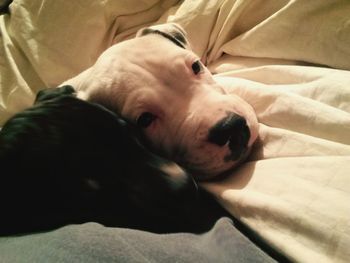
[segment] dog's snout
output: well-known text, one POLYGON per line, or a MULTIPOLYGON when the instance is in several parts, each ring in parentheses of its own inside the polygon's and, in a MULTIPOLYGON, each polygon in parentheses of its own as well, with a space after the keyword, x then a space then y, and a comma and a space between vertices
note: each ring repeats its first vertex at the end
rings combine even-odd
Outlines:
POLYGON ((250 136, 250 132, 245 119, 239 115, 233 113, 219 121, 216 125, 209 130, 208 141, 219 146, 223 146, 227 144, 232 152, 236 152, 241 153, 247 146, 250 136))

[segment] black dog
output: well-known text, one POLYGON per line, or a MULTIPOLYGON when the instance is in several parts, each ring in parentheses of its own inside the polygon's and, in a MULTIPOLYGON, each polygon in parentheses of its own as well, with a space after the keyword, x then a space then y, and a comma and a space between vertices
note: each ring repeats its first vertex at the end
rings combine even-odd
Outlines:
POLYGON ((60 88, 44 90, 38 93, 34 106, 17 114, 6 122, 0 133, 0 148, 1 186, 0 197, 1 203, 0 234, 9 234, 52 229, 67 224, 94 221, 110 226, 130 227, 157 232, 165 232, 186 231, 197 232, 206 230, 213 224, 217 217, 222 215, 222 209, 203 192, 198 200, 198 188, 189 175, 176 164, 152 154, 139 144, 128 124, 111 112, 99 105, 76 99, 73 87, 65 86, 60 88))
POLYGON ((127 124, 117 116, 100 106, 74 98, 74 89, 68 85, 63 87, 39 92, 34 106, 16 115, 5 124, 0 133, 1 203, 0 231, 2 234, 28 231, 44 230, 70 223, 78 223, 92 220, 111 225, 126 226, 161 231, 163 226, 174 225, 169 223, 177 214, 182 213, 196 201, 197 191, 195 183, 180 167, 145 150, 131 134, 127 124))

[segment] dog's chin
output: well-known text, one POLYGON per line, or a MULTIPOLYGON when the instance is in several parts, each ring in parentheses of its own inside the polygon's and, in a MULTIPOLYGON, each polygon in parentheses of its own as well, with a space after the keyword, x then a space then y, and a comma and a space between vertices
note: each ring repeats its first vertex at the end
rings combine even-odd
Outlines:
POLYGON ((196 181, 215 181, 224 179, 224 178, 233 174, 247 158, 251 152, 251 148, 247 148, 239 154, 235 154, 234 156, 225 156, 225 160, 220 167, 219 167, 214 170, 209 171, 210 169, 204 170, 206 169, 191 169, 190 173, 192 174, 196 181))

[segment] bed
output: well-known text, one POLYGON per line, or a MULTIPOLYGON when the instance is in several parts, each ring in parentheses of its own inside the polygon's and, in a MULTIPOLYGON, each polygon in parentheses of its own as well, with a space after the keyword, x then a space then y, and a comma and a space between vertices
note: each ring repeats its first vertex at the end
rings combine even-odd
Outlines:
MULTIPOLYGON (((217 80, 250 103, 256 111, 260 125, 259 139, 249 159, 225 179, 201 184, 230 214, 284 258, 294 262, 348 262, 350 258, 350 32, 350 2, 346 0, 305 1, 301 0, 201 0, 93 1, 80 0, 72 1, 43 1, 16 0, 9 6, 10 14, 0 15, 0 126, 13 114, 31 105, 37 92, 43 88, 56 86, 92 65, 102 51, 114 44, 134 36, 137 30, 148 25, 169 22, 179 23, 186 31, 194 52, 199 55, 215 76, 217 80)), ((33 244, 55 245, 57 239, 72 233, 79 237, 79 233, 93 233, 103 226, 92 224, 77 226, 68 226, 55 232, 23 237, 4 237, 0 239, 0 254, 9 262, 23 262, 26 257, 36 255, 39 262, 41 252, 33 252, 33 244)), ((229 223, 223 219, 210 232, 199 237, 188 234, 181 234, 157 237, 151 236, 164 244, 171 244, 174 237, 192 242, 196 238, 212 241, 216 244, 199 242, 196 253, 203 256, 202 262, 229 262, 245 260, 232 252, 231 246, 241 247, 230 241, 229 231, 218 231, 229 223), (218 253, 208 253, 207 247, 218 253), (213 240, 213 231, 218 234, 213 240)), ((162 262, 168 261, 190 262, 199 258, 181 257, 183 251, 177 258, 148 258, 148 260, 162 262)), ((253 260, 270 260, 260 253, 254 250, 253 260)), ((121 262, 144 262, 139 259, 133 261, 125 256, 121 262)), ((76 255, 78 261, 91 262, 98 260, 80 258, 76 255)), ((253 253, 240 249, 247 257, 253 253)), ((84 249, 91 249, 91 239, 84 249)), ((103 229, 107 237, 111 238, 111 233, 103 229)), ((233 231, 231 236, 243 234, 233 231)))

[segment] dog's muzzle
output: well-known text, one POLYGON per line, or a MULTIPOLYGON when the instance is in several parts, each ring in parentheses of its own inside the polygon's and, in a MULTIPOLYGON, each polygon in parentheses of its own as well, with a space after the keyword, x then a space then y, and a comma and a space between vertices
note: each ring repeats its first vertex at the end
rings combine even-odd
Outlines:
POLYGON ((209 142, 217 145, 222 147, 227 145, 232 153, 225 157, 225 161, 232 161, 239 160, 247 152, 248 148, 248 144, 250 137, 250 131, 244 118, 234 113, 230 113, 229 115, 218 122, 209 130, 208 139, 209 142))

